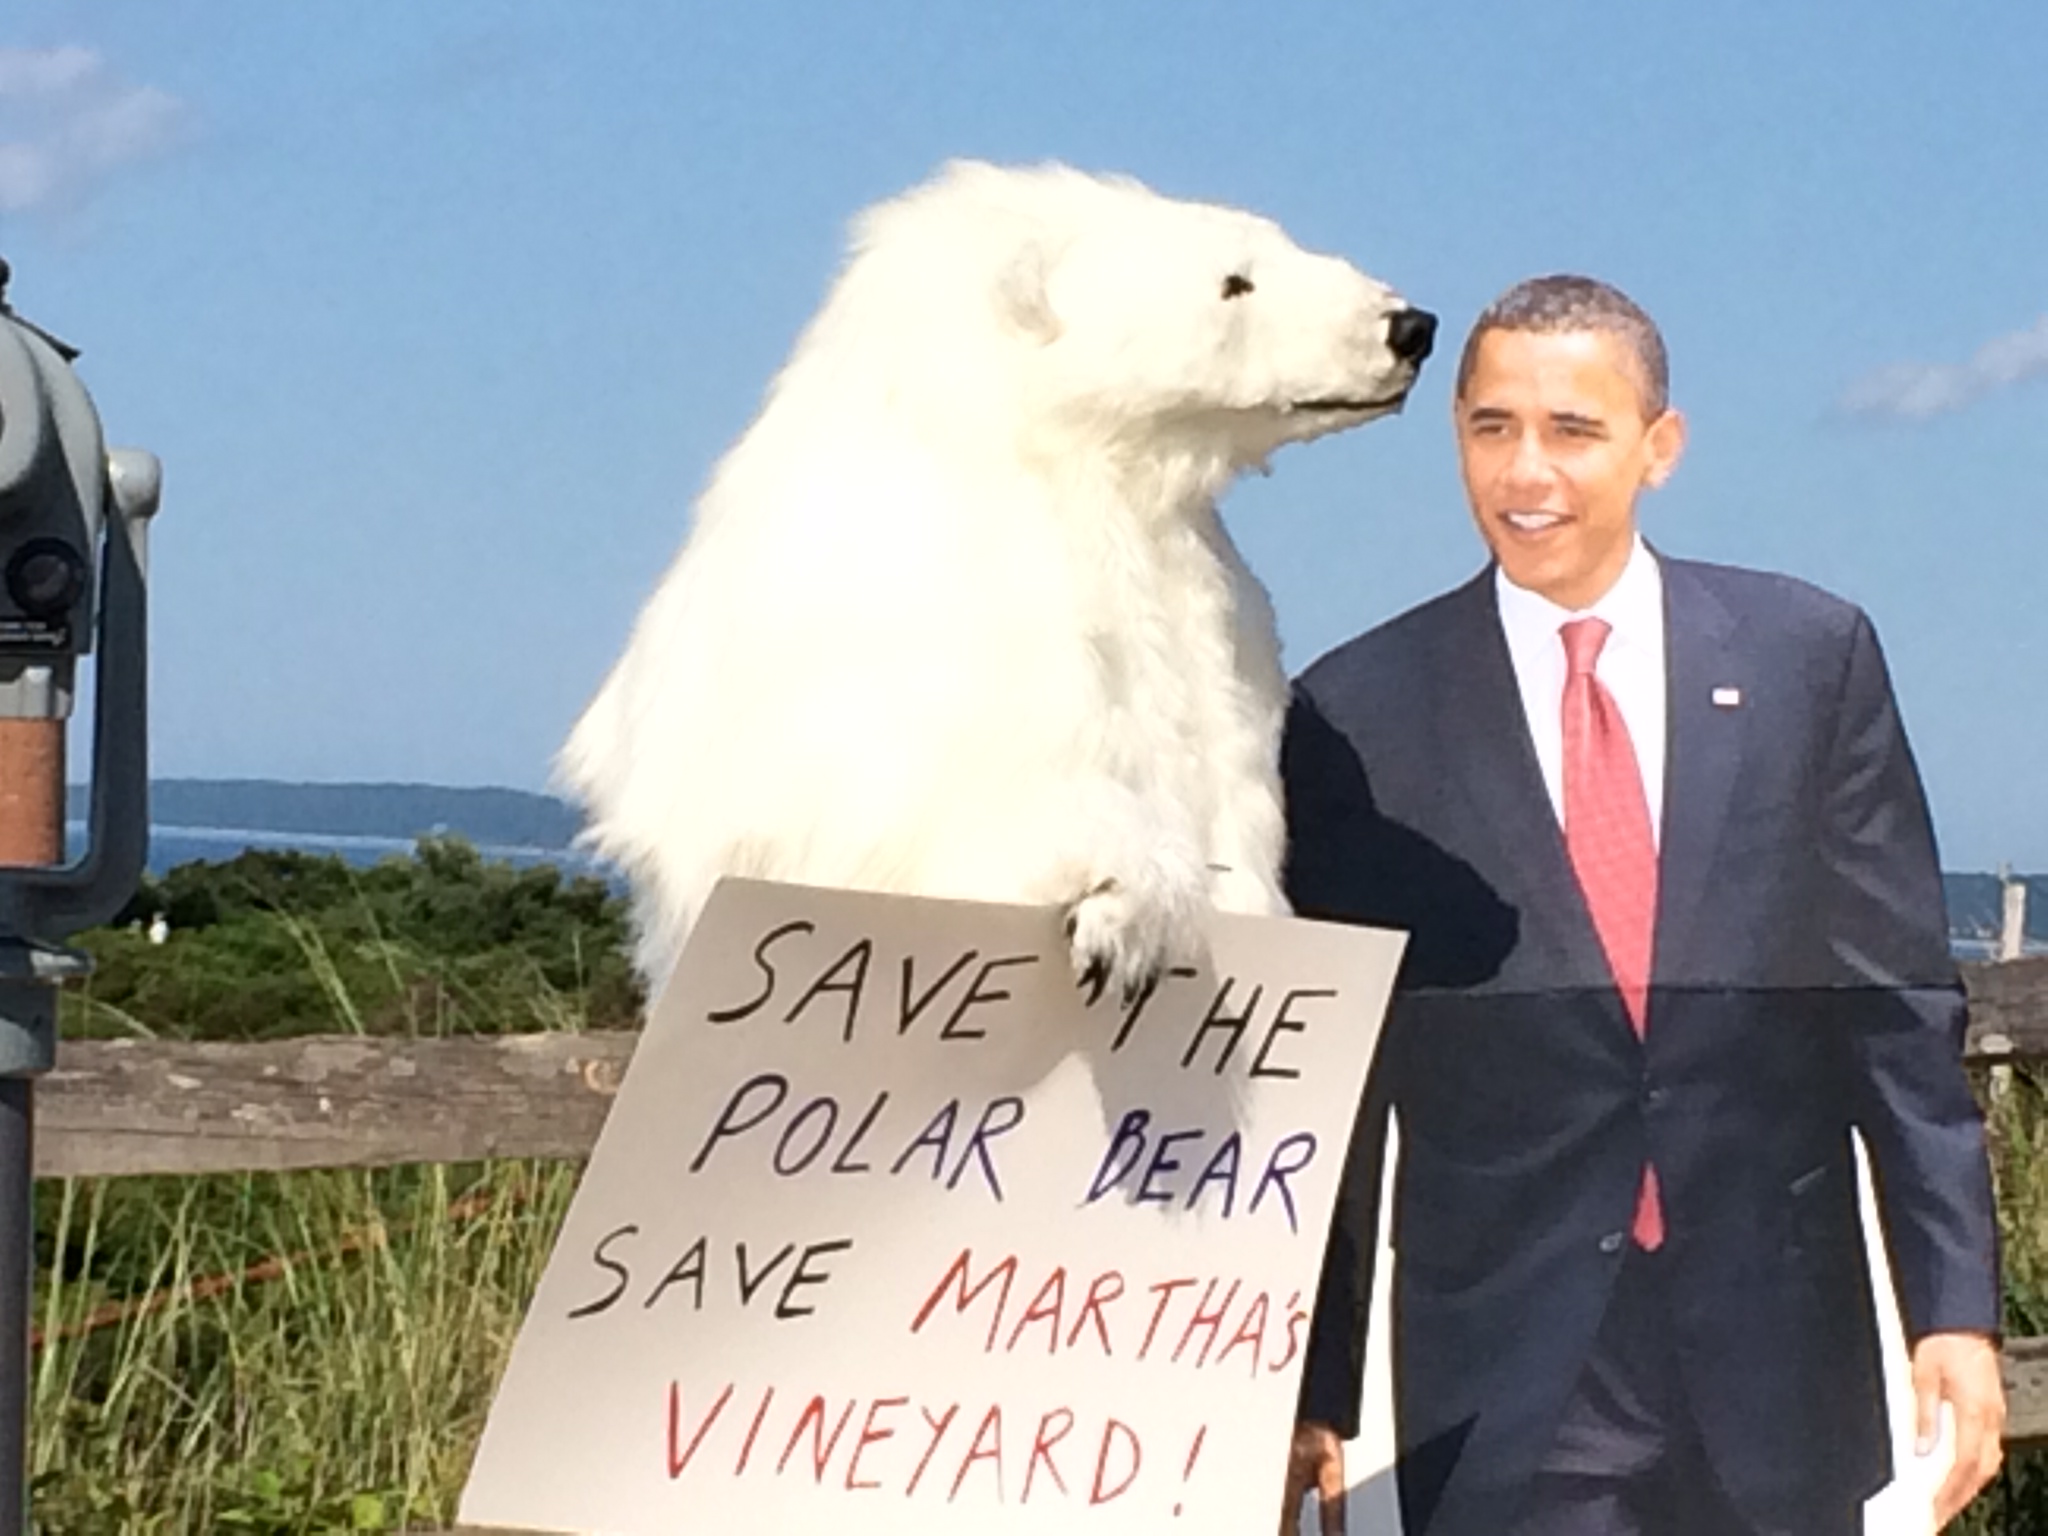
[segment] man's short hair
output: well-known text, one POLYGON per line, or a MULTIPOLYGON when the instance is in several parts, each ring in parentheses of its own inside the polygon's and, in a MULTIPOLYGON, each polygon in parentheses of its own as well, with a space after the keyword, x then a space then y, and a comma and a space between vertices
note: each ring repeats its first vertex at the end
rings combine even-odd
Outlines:
POLYGON ((1669 404, 1669 369, 1665 346, 1659 329, 1646 312, 1618 288, 1597 279, 1573 274, 1555 274, 1523 280, 1499 296, 1479 315, 1466 340, 1456 376, 1456 399, 1464 399, 1482 337, 1493 330, 1544 333, 1601 331, 1617 338, 1635 359, 1639 371, 1645 419, 1656 419, 1669 404))

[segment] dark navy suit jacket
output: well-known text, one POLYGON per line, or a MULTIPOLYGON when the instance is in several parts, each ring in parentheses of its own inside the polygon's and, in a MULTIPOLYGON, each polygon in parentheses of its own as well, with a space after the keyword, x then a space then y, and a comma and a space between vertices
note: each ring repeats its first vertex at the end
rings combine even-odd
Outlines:
POLYGON ((1387 1113, 1401 1126, 1393 1212, 1393 1350, 1401 1486, 1409 1536, 1499 1536, 1552 1437, 1622 1264, 1641 1166, 1653 1160, 1661 1182, 1676 1346, 1687 1398, 1718 1474, 1752 1520, 1798 1529, 1804 1512, 1864 1497, 1890 1474, 1877 1338, 1856 1204, 1851 1129, 1868 1139, 1907 1333, 1999 1329, 1996 1236, 1982 1124, 1960 1064, 1963 1013, 1928 814, 1875 635, 1861 611, 1798 581, 1727 568, 1664 559, 1669 739, 1653 981, 1645 1040, 1635 1036, 1606 967, 1535 758, 1498 615, 1491 571, 1323 657, 1298 682, 1283 751, 1290 824, 1288 889, 1300 915, 1404 928, 1413 934, 1354 1140, 1312 1333, 1302 1412, 1354 1433, 1387 1113))

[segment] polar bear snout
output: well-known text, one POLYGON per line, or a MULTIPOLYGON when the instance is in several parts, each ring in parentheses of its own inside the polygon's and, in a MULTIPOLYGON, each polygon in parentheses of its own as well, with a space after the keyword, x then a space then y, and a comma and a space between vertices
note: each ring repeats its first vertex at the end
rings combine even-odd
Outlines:
POLYGON ((1437 315, 1419 308, 1409 307, 1394 312, 1387 320, 1387 345, 1397 359, 1417 367, 1431 354, 1438 324, 1437 315))

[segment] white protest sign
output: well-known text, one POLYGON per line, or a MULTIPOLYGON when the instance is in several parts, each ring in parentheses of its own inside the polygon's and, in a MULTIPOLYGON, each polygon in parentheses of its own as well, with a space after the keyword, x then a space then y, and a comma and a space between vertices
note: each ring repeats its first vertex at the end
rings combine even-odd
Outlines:
POLYGON ((1205 964, 1169 975, 1146 999, 1087 1001, 1075 986, 1057 912, 725 882, 711 899, 647 1027, 515 1347, 460 1506, 464 1524, 547 1531, 775 1536, 1001 1532, 1241 1534, 1273 1526, 1323 1244, 1355 1109, 1403 943, 1398 934, 1276 919, 1215 918, 1205 964))

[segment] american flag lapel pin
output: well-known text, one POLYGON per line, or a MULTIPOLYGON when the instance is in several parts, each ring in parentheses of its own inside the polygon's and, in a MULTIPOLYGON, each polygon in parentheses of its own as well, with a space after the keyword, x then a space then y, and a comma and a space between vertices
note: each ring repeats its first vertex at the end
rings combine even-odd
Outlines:
POLYGON ((1739 707, 1742 701, 1742 693, 1739 687, 1725 685, 1712 688, 1711 701, 1716 708, 1733 709, 1739 707))

